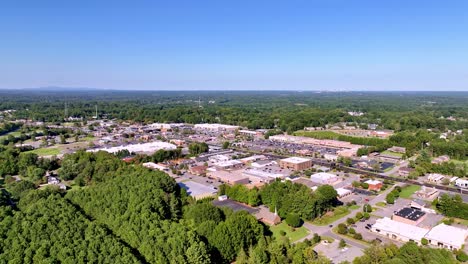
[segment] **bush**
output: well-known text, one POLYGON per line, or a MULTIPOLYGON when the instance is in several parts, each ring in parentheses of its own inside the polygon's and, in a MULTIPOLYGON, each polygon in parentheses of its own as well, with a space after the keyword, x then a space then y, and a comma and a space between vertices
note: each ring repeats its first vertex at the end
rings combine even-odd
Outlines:
POLYGON ((349 228, 348 232, 350 232, 348 233, 353 235, 357 233, 356 232, 354 228, 349 228))
POLYGON ((341 234, 347 234, 348 231, 346 225, 342 223, 338 225, 338 233, 341 234))
POLYGON ((339 243, 339 247, 342 248, 346 247, 347 244, 345 240, 343 239, 341 239, 339 243))
POLYGON ((346 222, 350 225, 355 223, 355 220, 352 218, 347 218, 346 222))
POLYGON ((287 218, 286 219, 286 223, 292 227, 296 228, 301 226, 302 222, 299 216, 295 214, 288 214, 287 218))
POLYGON ((286 234, 287 233, 283 230, 280 230, 279 234, 281 235, 279 236, 285 236, 286 234))
POLYGON ((456 254, 457 261, 458 259, 461 262, 467 262, 468 260, 468 255, 462 250, 458 250, 456 254))
POLYGON ((363 212, 367 212, 368 213, 372 212, 372 206, 368 204, 365 204, 363 207, 363 212))
POLYGON ((314 242, 312 243, 319 243, 321 241, 321 237, 316 233, 314 233, 312 241, 314 242))
POLYGON ((363 214, 364 219, 368 220, 370 218, 370 214, 366 212, 366 213, 363 214))
POLYGON ((388 194, 387 193, 386 200, 387 204, 394 204, 395 200, 395 197, 393 193, 392 192, 388 194))
POLYGON ((422 238, 421 240, 421 244, 424 245, 428 245, 429 243, 427 239, 426 238, 422 238))
POLYGON ((356 233, 356 235, 355 233, 353 237, 358 240, 362 240, 363 237, 362 236, 360 233, 356 233))
POLYGON ((357 212, 355 216, 355 218, 359 220, 363 218, 363 214, 361 212, 357 212))

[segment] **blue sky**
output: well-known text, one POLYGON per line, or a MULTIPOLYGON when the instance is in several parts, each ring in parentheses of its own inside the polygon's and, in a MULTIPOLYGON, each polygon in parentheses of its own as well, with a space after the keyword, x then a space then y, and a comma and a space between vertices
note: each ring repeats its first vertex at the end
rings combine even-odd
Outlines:
POLYGON ((242 89, 345 90, 468 90, 468 1, 374 1, 345 0, 295 1, 192 1, 27 1, 18 0, 0 2, 0 88, 21 88, 53 86, 107 88, 112 89, 242 89))

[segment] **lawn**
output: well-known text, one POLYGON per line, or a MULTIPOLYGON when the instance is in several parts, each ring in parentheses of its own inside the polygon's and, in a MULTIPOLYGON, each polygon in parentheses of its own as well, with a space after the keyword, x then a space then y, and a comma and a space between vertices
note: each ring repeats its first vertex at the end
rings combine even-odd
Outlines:
POLYGON ((337 138, 342 135, 332 131, 304 131, 302 130, 294 132, 294 135, 300 136, 304 136, 309 137, 320 139, 337 139, 337 138))
POLYGON ((2 138, 6 138, 10 135, 15 136, 13 137, 18 137, 22 134, 21 133, 20 131, 12 131, 14 132, 10 132, 1 136, 0 135, 0 139, 2 138))
POLYGON ((421 187, 417 185, 411 185, 404 187, 400 193, 400 197, 402 198, 406 198, 407 199, 411 198, 411 195, 415 193, 417 191, 421 189, 421 187))
POLYGON ((332 214, 327 214, 323 216, 312 221, 312 225, 313 224, 321 226, 328 225, 339 219, 348 215, 349 213, 350 215, 350 211, 347 207, 343 206, 340 206, 335 208, 332 214))
POLYGON ((303 226, 299 228, 294 229, 286 224, 287 223, 283 222, 275 226, 271 226, 270 229, 272 232, 274 237, 277 238, 281 237, 280 231, 284 231, 286 234, 285 236, 289 238, 292 242, 296 241, 308 235, 308 230, 303 226))
POLYGON ((353 205, 348 208, 351 210, 359 209, 361 207, 358 205, 353 205))
POLYGON ((387 151, 384 151, 380 154, 384 154, 387 155, 401 158, 403 155, 402 153, 398 153, 386 150, 387 151))
POLYGON ((374 205, 381 207, 385 207, 386 205, 386 203, 384 202, 379 202, 374 205))
POLYGON ((41 148, 33 150, 27 152, 32 153, 34 153, 40 156, 45 156, 56 155, 60 154, 60 150, 57 148, 41 148))

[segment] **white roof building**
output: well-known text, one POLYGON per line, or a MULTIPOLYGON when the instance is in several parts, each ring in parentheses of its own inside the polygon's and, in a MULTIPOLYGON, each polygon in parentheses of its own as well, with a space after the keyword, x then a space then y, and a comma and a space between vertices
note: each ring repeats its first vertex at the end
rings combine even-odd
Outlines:
POLYGON ((425 237, 429 242, 429 244, 444 248, 446 248, 451 250, 456 249, 460 249, 465 243, 465 241, 468 236, 468 230, 447 225, 442 223, 434 227, 427 233, 425 237))
POLYGON ((282 161, 295 164, 299 164, 301 163, 310 161, 311 160, 307 158, 297 157, 290 157, 288 158, 283 159, 280 161, 282 161))
POLYGON ((438 183, 442 181, 445 177, 444 175, 435 173, 432 173, 428 175, 428 181, 438 183))
POLYGON ((462 179, 456 179, 455 181, 455 185, 459 187, 467 188, 468 186, 468 180, 462 179))
POLYGON ((324 172, 319 172, 321 173, 318 173, 311 175, 311 181, 315 183, 322 184, 330 184, 336 182, 338 179, 336 175, 324 172))
POLYGON ((352 194, 352 191, 344 188, 338 188, 336 189, 335 189, 338 195, 338 198, 342 198, 348 195, 352 194))
POLYGON ((153 153, 161 149, 169 150, 173 150, 177 148, 174 144, 172 144, 165 142, 160 141, 156 141, 154 142, 138 144, 133 144, 129 145, 121 146, 106 148, 92 149, 87 151, 90 152, 105 151, 111 153, 115 153, 119 151, 127 149, 129 152, 138 153, 153 153))
POLYGON ((378 180, 374 180, 370 179, 364 182, 370 185, 377 185, 382 183, 382 182, 378 180))
POLYGON ((376 224, 372 225, 371 231, 378 233, 391 239, 406 242, 412 241, 420 245, 421 243, 421 239, 427 234, 429 230, 419 227, 401 222, 395 221, 387 217, 376 220, 376 224))
POLYGON ((285 175, 277 173, 273 173, 255 169, 246 169, 242 174, 242 176, 248 177, 251 182, 270 182, 276 179, 277 178, 283 178, 286 176, 285 175))
POLYGON ((145 162, 147 163, 143 163, 142 166, 144 166, 144 167, 152 169, 161 170, 161 171, 167 169, 167 167, 165 166, 163 166, 159 164, 157 164, 153 162, 145 162))

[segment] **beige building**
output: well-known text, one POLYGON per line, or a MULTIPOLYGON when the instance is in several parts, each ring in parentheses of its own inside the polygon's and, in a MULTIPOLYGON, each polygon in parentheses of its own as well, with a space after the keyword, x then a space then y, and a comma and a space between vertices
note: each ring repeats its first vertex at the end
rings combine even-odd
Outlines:
POLYGON ((312 162, 310 159, 298 157, 292 157, 288 158, 282 159, 279 161, 279 165, 281 168, 285 168, 295 170, 295 171, 308 169, 308 168, 312 167, 312 162))

